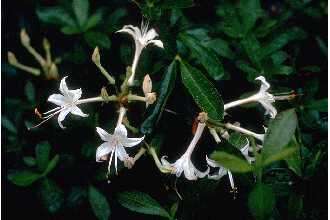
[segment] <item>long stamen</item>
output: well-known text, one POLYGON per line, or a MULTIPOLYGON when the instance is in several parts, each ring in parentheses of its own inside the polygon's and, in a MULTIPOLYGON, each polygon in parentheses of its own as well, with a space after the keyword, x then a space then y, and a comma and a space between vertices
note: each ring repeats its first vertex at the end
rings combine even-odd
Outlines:
POLYGON ((46 115, 55 111, 58 111, 56 110, 63 108, 60 106, 58 107, 57 107, 48 111, 44 113, 41 114, 46 115))
POLYGON ((27 128, 28 130, 39 127, 41 125, 46 122, 60 112, 65 108, 62 109, 61 107, 61 109, 51 114, 46 117, 43 118, 46 120, 44 120, 38 124, 34 126, 27 128))
POLYGON ((115 149, 115 167, 116 175, 118 175, 117 166, 117 146, 115 149))
POLYGON ((111 163, 112 161, 113 156, 115 149, 113 149, 111 153, 111 154, 108 166, 108 174, 110 174, 111 163))

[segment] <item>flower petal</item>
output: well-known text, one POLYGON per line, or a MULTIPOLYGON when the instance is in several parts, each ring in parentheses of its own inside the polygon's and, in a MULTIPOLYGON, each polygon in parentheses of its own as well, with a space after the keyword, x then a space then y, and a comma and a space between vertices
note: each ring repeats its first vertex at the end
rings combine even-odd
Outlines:
POLYGON ((121 137, 122 138, 127 138, 127 130, 123 124, 120 124, 115 128, 114 135, 117 135, 121 137))
POLYGON ((67 77, 66 75, 65 77, 63 77, 60 83, 60 88, 59 88, 61 92, 64 96, 67 96, 69 90, 65 81, 67 77))
POLYGON ((114 147, 109 144, 111 143, 106 142, 102 144, 97 148, 96 153, 96 162, 102 162, 103 160, 101 158, 109 154, 113 148, 114 147))
POLYGON ((119 33, 122 32, 130 34, 134 39, 135 40, 140 39, 138 38, 142 38, 141 30, 139 28, 132 25, 126 25, 121 29, 119 30, 115 33, 119 33))
POLYGON ((126 151, 124 147, 122 145, 118 145, 116 148, 117 157, 122 161, 123 161, 129 157, 129 156, 126 151))
POLYGON ((261 82, 260 92, 264 92, 268 90, 270 87, 270 85, 266 80, 264 76, 260 76, 255 79, 256 80, 262 81, 261 82))
POLYGON ((158 36, 158 34, 153 28, 151 29, 147 32, 145 36, 142 37, 145 39, 146 43, 147 42, 151 40, 152 40, 158 36))
POLYGON ((100 127, 96 127, 96 130, 100 137, 103 141, 107 141, 107 142, 111 140, 112 139, 112 135, 107 132, 101 128, 100 127))
POLYGON ((82 92, 81 87, 80 89, 70 90, 69 89, 67 95, 68 93, 68 95, 72 100, 72 102, 76 102, 77 100, 81 98, 82 94, 82 92))
POLYGON ((75 115, 77 115, 83 117, 88 117, 88 114, 83 113, 80 108, 76 107, 78 106, 74 106, 69 109, 71 109, 71 113, 75 115))
POLYGON ((163 44, 161 40, 152 40, 147 43, 149 44, 153 44, 158 47, 163 48, 164 48, 163 44))
POLYGON ((58 122, 59 126, 63 129, 65 128, 62 124, 61 122, 64 120, 68 113, 70 113, 71 109, 69 108, 64 108, 60 113, 58 117, 58 122))
POLYGON ((121 140, 121 144, 125 147, 132 147, 137 145, 143 140, 145 136, 144 136, 140 138, 124 138, 121 140))
POLYGON ((47 101, 55 104, 59 106, 62 106, 66 104, 67 103, 66 98, 66 97, 61 94, 53 94, 49 96, 47 101))
POLYGON ((271 118, 275 118, 277 114, 277 111, 275 107, 269 102, 265 100, 259 100, 259 101, 265 109, 266 111, 265 110, 265 115, 269 114, 271 118))

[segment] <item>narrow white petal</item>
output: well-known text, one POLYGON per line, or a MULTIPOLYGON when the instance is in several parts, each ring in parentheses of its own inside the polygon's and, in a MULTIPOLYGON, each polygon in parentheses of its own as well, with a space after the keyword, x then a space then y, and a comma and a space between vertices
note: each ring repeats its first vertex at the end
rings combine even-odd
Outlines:
POLYGON ((126 25, 121 29, 116 32, 122 32, 130 34, 135 40, 142 37, 141 32, 139 28, 132 25, 126 25))
POLYGON ((59 88, 61 92, 64 96, 67 96, 69 90, 65 81, 67 77, 66 75, 65 77, 63 77, 60 83, 60 88, 59 88))
POLYGON ((261 83, 260 92, 264 92, 268 90, 270 88, 270 84, 266 81, 265 77, 261 76, 258 77, 254 80, 258 80, 262 82, 261 83))
POLYGON ((75 115, 77 115, 83 117, 88 117, 88 114, 83 113, 80 108, 76 107, 78 106, 74 106, 69 109, 71 109, 71 113, 75 115))
POLYGON ((71 98, 73 102, 75 102, 79 99, 80 99, 82 95, 82 92, 81 87, 80 89, 70 90, 68 92, 69 97, 71 98))
POLYGON ((116 147, 116 153, 118 157, 121 161, 123 161, 127 158, 129 157, 129 156, 123 146, 119 145, 116 147))
POLYGON ((66 99, 63 95, 59 94, 53 94, 51 95, 50 95, 47 101, 55 104, 59 106, 62 106, 66 104, 67 103, 66 99))
POLYGON ((64 120, 68 113, 70 113, 71 109, 69 108, 64 108, 60 113, 58 117, 58 122, 59 126, 63 129, 65 128, 62 124, 61 122, 64 120))
POLYGON ((132 147, 137 145, 143 140, 145 136, 144 136, 140 138, 125 138, 121 139, 121 144, 126 147, 132 147))
POLYGON ((103 141, 110 141, 112 139, 112 135, 107 132, 101 128, 100 127, 96 127, 96 130, 100 137, 103 141))
POLYGON ((277 110, 276 109, 270 102, 263 100, 259 100, 259 101, 265 109, 266 111, 265 110, 265 115, 269 114, 271 118, 275 118, 277 114, 277 110))
POLYGON ((120 124, 115 128, 114 135, 117 135, 121 137, 122 138, 127 138, 127 130, 123 124, 120 124))
POLYGON ((233 177, 231 172, 229 171, 228 170, 228 175, 230 182, 231 188, 234 189, 235 189, 235 186, 233 177))
POLYGON ((158 36, 158 34, 153 28, 151 29, 147 32, 145 36, 142 37, 145 39, 146 43, 147 42, 151 40, 152 40, 158 36))
POLYGON ((208 158, 206 154, 206 160, 208 165, 214 168, 217 167, 219 167, 219 164, 215 161, 211 159, 208 158))
POLYGON ((163 48, 164 48, 163 42, 160 40, 151 40, 147 43, 149 44, 153 44, 158 47, 163 48))
POLYGON ((108 142, 106 142, 102 144, 97 148, 96 153, 96 162, 102 162, 101 158, 109 154, 113 148, 108 142))

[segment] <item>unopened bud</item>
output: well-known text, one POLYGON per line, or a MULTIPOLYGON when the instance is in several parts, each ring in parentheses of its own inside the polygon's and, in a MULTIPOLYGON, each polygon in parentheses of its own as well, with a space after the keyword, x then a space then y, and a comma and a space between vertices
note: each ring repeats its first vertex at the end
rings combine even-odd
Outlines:
POLYGON ((200 123, 204 123, 208 120, 208 116, 206 112, 203 112, 199 113, 199 114, 197 118, 198 119, 200 123))
POLYGON ((50 45, 49 41, 45 38, 43 40, 43 46, 45 50, 50 50, 50 45))
POLYGON ((150 74, 146 74, 143 81, 142 88, 145 95, 148 93, 151 93, 152 89, 152 81, 149 75, 150 74))
POLYGON ((96 65, 100 65, 100 55, 98 47, 97 46, 94 50, 93 54, 92 55, 92 60, 96 65))
POLYGON ((15 53, 13 53, 9 51, 8 52, 8 60, 9 64, 13 65, 17 64, 18 61, 17 60, 14 54, 15 53))
POLYGON ((57 80, 59 78, 58 69, 55 63, 52 63, 50 67, 49 71, 47 75, 47 79, 53 79, 57 80))
POLYGON ((30 44, 30 39, 25 29, 23 29, 25 28, 21 29, 20 36, 21 42, 23 46, 29 46, 30 44))

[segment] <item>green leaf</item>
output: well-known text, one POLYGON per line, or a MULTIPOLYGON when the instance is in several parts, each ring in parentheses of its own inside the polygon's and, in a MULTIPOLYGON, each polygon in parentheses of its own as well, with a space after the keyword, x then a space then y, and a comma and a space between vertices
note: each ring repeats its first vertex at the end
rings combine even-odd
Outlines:
POLYGON ((163 9, 172 9, 185 8, 192 7, 194 4, 193 0, 164 0, 160 3, 160 7, 163 9))
POLYGON ((235 38, 239 38, 243 37, 242 28, 241 22, 240 22, 238 14, 236 12, 236 8, 231 5, 223 5, 223 10, 217 10, 217 14, 224 17, 223 18, 224 20, 219 27, 224 33, 230 37, 235 38))
POLYGON ((48 164, 42 175, 45 176, 53 170, 56 166, 59 160, 59 155, 55 155, 52 159, 48 164))
POLYGON ((73 0, 72 3, 73 12, 74 12, 77 22, 80 28, 83 28, 87 21, 88 16, 89 12, 89 0, 73 0))
POLYGON ((311 102, 310 102, 304 106, 306 108, 310 110, 316 110, 320 112, 328 112, 328 100, 326 97, 325 99, 315 100, 314 100, 311 102))
POLYGON ((274 120, 273 119, 269 125, 269 126, 265 137, 263 149, 262 153, 263 159, 267 159, 269 157, 276 155, 282 151, 283 147, 285 147, 290 141, 294 134, 297 124, 297 117, 295 112, 294 109, 289 109, 278 114, 274 120))
POLYGON ((117 9, 109 15, 105 23, 105 27, 107 27, 106 31, 108 32, 106 33, 111 33, 119 29, 120 28, 119 24, 121 19, 127 15, 127 10, 124 8, 119 8, 117 9))
POLYGON ((278 65, 284 64, 282 63, 289 57, 287 53, 283 51, 278 51, 274 53, 271 56, 271 57, 273 64, 278 65))
POLYGON ((46 178, 44 178, 40 186, 40 194, 42 202, 45 208, 52 214, 58 212, 62 206, 64 201, 64 194, 62 190, 55 182, 50 179, 46 178))
POLYGON ((261 183, 260 183, 258 184, 257 184, 249 195, 248 200, 248 206, 250 211, 255 218, 259 220, 260 219, 266 219, 270 216, 273 211, 275 204, 275 197, 271 187, 268 186, 261 183))
POLYGON ((247 161, 236 156, 225 152, 217 151, 211 154, 211 158, 224 167, 228 169, 233 172, 237 172, 241 173, 253 171, 253 168, 247 161))
POLYGON ((198 40, 190 35, 186 34, 179 34, 179 39, 192 51, 192 55, 200 62, 207 71, 210 76, 215 80, 220 80, 224 75, 224 70, 222 64, 217 57, 214 51, 208 48, 203 46, 198 40))
POLYGON ((1 119, 1 125, 5 128, 12 133, 17 134, 17 130, 14 124, 10 121, 8 117, 4 116, 2 116, 1 119))
POLYGON ((57 7, 53 7, 41 8, 37 9, 36 13, 39 19, 44 22, 49 24, 53 24, 61 26, 71 26, 75 27, 76 25, 75 21, 74 20, 70 15, 64 8, 59 7, 55 6, 57 7))
POLYGON ((110 207, 106 198, 98 189, 91 185, 89 187, 88 194, 89 202, 96 217, 100 220, 108 220, 111 212, 110 207))
POLYGON ((294 148, 290 147, 292 148, 286 148, 267 157, 263 162, 263 166, 266 166, 272 163, 273 162, 285 159, 287 158, 296 152, 297 150, 298 149, 294 148))
POLYGON ((36 160, 39 171, 41 171, 41 172, 45 170, 48 164, 49 160, 49 156, 51 148, 50 144, 47 142, 42 142, 38 144, 37 145, 35 149, 36 159, 36 160))
POLYGON ((125 192, 119 193, 118 197, 118 201, 121 205, 130 210, 135 212, 152 215, 156 215, 168 218, 170 218, 170 216, 168 212, 163 208, 161 206, 159 203, 147 194, 142 192, 134 191, 127 192, 129 191, 125 192))
POLYGON ((81 33, 81 29, 75 26, 65 26, 60 29, 62 33, 66 34, 67 35, 72 35, 81 33))
POLYGON ((286 147, 286 149, 295 149, 295 150, 290 156, 285 159, 288 165, 289 169, 291 169, 296 175, 301 176, 302 176, 302 159, 300 153, 300 147, 294 135, 292 139, 290 142, 286 147))
POLYGON ((25 86, 24 89, 25 95, 27 98, 29 102, 34 103, 35 101, 35 90, 34 86, 31 81, 28 81, 25 86))
POLYGON ((239 12, 241 17, 243 33, 247 34, 254 26, 257 20, 261 14, 261 9, 259 0, 240 0, 239 8, 239 12))
POLYGON ((69 195, 67 197, 66 202, 66 206, 69 208, 73 208, 77 207, 82 204, 87 197, 87 191, 85 187, 79 186, 74 186, 70 191, 69 195))
POLYGON ((260 75, 259 71, 254 68, 248 63, 242 60, 238 60, 235 64, 236 64, 236 67, 240 69, 242 71, 248 74, 248 78, 250 81, 254 81, 255 78, 259 75, 260 75))
POLYGON ((260 25, 260 26, 257 27, 254 32, 257 37, 264 37, 270 33, 278 23, 278 21, 274 19, 267 19, 263 21, 260 25))
POLYGON ((291 41, 299 39, 303 39, 306 35, 306 34, 303 30, 296 27, 294 28, 293 28, 288 31, 281 34, 277 35, 278 36, 261 48, 260 49, 257 53, 257 56, 259 56, 260 60, 273 53, 278 50, 279 50, 285 46, 291 41))
POLYGON ((175 202, 171 207, 170 210, 170 214, 172 219, 174 220, 175 218, 175 216, 177 212, 179 206, 179 202, 175 202))
POLYGON ((220 95, 212 83, 197 69, 191 66, 187 63, 180 59, 180 64, 181 76, 183 83, 190 93, 197 104, 204 112, 208 113, 209 118, 215 121, 222 121, 224 114, 224 105, 222 99, 220 95))
POLYGON ((103 11, 100 10, 98 11, 89 17, 87 22, 85 26, 84 27, 84 31, 86 31, 96 26, 102 21, 103 17, 103 11))
POLYGON ((256 37, 251 33, 245 37, 244 38, 241 42, 241 44, 245 51, 247 55, 253 64, 258 67, 259 65, 260 67, 260 60, 261 60, 257 53, 258 50, 260 50, 260 44, 256 37))
POLYGON ((202 42, 204 46, 212 50, 220 56, 230 59, 233 59, 235 55, 233 51, 231 49, 227 41, 224 40, 219 38, 217 38, 204 42, 202 42))
POLYGON ((140 129, 143 134, 150 134, 152 131, 154 127, 161 117, 163 111, 165 107, 167 101, 174 88, 177 74, 176 61, 174 60, 168 67, 166 72, 161 81, 161 84, 158 92, 156 93, 158 94, 157 101, 154 105, 150 106, 148 110, 147 111, 147 117, 141 125, 140 129))
POLYGON ((248 139, 243 135, 240 133, 236 132, 231 134, 229 139, 228 142, 232 145, 238 149, 240 149, 247 145, 248 143, 248 139))
POLYGON ((26 156, 28 157, 23 157, 23 160, 26 165, 32 167, 36 165, 36 159, 34 157, 26 156))
POLYGON ((108 36, 105 34, 101 32, 91 31, 84 33, 84 37, 86 41, 90 47, 95 48, 96 46, 104 48, 109 49, 111 45, 111 42, 108 36))
POLYGON ((28 186, 35 182, 37 180, 41 177, 41 175, 28 170, 22 170, 24 171, 19 171, 15 173, 11 174, 8 175, 8 179, 14 184, 20 186, 28 186))
POLYGON ((326 43, 318 36, 314 38, 316 39, 316 40, 322 53, 326 56, 328 55, 328 51, 326 43))

